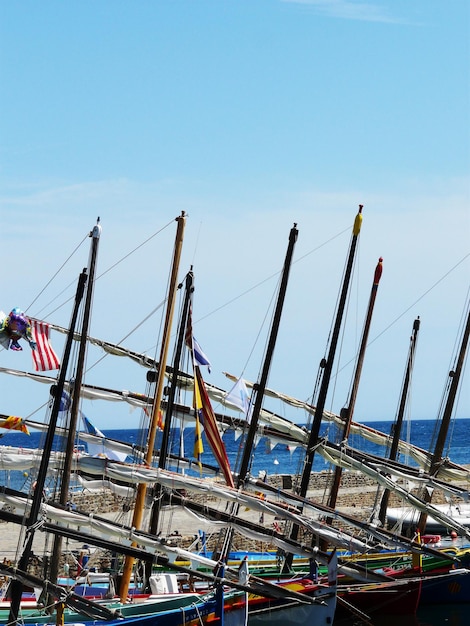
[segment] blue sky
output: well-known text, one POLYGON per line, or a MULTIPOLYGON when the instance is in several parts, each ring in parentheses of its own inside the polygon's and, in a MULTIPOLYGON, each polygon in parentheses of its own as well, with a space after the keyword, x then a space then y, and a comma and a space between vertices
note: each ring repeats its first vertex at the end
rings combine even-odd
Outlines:
MULTIPOLYGON (((298 223, 299 235, 269 386, 304 399, 311 395, 319 361, 324 354, 357 206, 364 204, 364 219, 346 327, 327 409, 338 411, 345 403, 377 258, 383 255, 384 265, 355 412, 356 420, 394 419, 413 320, 418 314, 422 321, 413 385, 411 418, 437 417, 469 288, 470 208, 470 6, 467 1, 407 0, 205 0, 25 2, 12 1, 0 5, 0 154, 2 274, 0 308, 6 312, 16 305, 63 326, 70 320, 72 286, 88 257, 86 235, 100 215, 103 230, 91 334, 116 343, 138 326, 123 344, 135 350, 155 352, 160 322, 157 316, 140 323, 164 298, 175 229, 173 220, 184 210, 188 214, 180 277, 194 264, 196 283, 194 308, 195 334, 214 364, 208 381, 228 389, 223 370, 256 381, 261 365, 272 299, 293 223, 298 223), (52 278, 84 238, 85 242, 56 277, 52 278)), ((0 380, 2 412, 27 415, 47 399, 47 389, 3 376, 0 380)), ((88 383, 145 392, 145 371, 108 358, 87 373, 88 383)), ((85 412, 99 428, 138 426, 139 415, 95 401, 85 412)), ((27 349, 22 354, 0 351, 0 366, 32 369, 27 349)), ((470 418, 470 394, 467 373, 459 402, 458 416, 470 418)), ((304 418, 277 405, 270 407, 300 422, 304 418)), ((61 350, 61 336, 52 341, 61 350)), ((90 364, 101 355, 89 354, 90 364)))

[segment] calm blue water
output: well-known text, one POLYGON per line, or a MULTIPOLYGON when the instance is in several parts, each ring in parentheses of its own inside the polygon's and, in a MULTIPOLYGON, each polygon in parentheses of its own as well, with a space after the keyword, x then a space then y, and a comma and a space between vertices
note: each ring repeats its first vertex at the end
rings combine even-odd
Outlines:
MULTIPOLYGON (((279 474, 294 474, 299 472, 304 453, 302 448, 289 449, 285 444, 277 444, 272 448, 267 438, 261 438, 258 443, 252 461, 252 475, 256 476, 262 471, 266 471, 268 475, 279 474)), ((455 421, 449 431, 444 454, 457 464, 470 464, 470 419, 460 419, 455 421)), ((433 449, 436 435, 434 420, 414 420, 404 427, 403 438, 409 437, 410 442, 424 449, 433 449)), ((4 431, 0 444, 30 448, 37 448, 40 443, 41 434, 32 432, 29 436, 13 431, 4 431)), ((233 431, 226 431, 223 438, 232 469, 236 471, 240 463, 241 448, 244 440, 242 436, 236 439, 233 431)), ((104 432, 108 437, 136 445, 142 444, 145 440, 145 431, 134 429, 105 430, 104 432)), ((359 436, 355 435, 349 438, 350 445, 361 450, 382 456, 386 454, 382 447, 371 443, 359 436)), ((0 470, 0 481, 16 489, 22 489, 28 478, 21 472, 7 472, 0 470)), ((188 427, 183 431, 184 449, 186 456, 192 457, 194 441, 194 428, 188 427)), ((178 454, 181 449, 180 432, 176 428, 171 434, 171 448, 173 453, 178 454)), ((389 434, 392 423, 387 421, 367 422, 367 426, 389 434)), ((215 466, 216 462, 204 437, 204 445, 203 462, 215 466)), ((327 466, 319 454, 315 456, 313 471, 325 470, 327 466)), ((157 434, 156 448, 159 448, 161 432, 157 434)), ((329 436, 330 440, 335 441, 334 433, 330 431, 329 436)), ((326 425, 321 430, 322 435, 328 426, 326 425)), ((401 462, 409 462, 403 456, 401 462)), ((195 469, 193 473, 197 475, 199 470, 195 469)))

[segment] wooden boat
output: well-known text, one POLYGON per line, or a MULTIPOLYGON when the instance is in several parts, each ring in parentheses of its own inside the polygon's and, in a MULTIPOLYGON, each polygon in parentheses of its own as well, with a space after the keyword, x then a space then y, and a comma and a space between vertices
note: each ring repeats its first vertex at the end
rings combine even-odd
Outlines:
POLYGON ((422 583, 421 579, 415 579, 369 584, 339 584, 338 593, 342 601, 338 602, 337 617, 340 618, 351 613, 351 607, 364 613, 372 618, 376 615, 399 616, 415 614, 418 607, 421 595, 422 583))
MULTIPOLYGON (((256 620, 265 619, 264 615, 270 615, 275 611, 277 616, 285 623, 297 623, 299 611, 310 616, 310 622, 315 615, 319 615, 319 624, 332 622, 336 600, 336 589, 335 582, 331 580, 326 583, 315 583, 308 579, 301 581, 289 581, 282 585, 271 585, 271 594, 269 587, 263 582, 256 584, 251 578, 248 584, 240 592, 245 593, 251 591, 256 603, 256 620)), ((219 601, 219 617, 211 607, 215 604, 215 596, 220 596, 222 585, 237 586, 233 578, 225 578, 221 580, 217 577, 215 590, 205 592, 193 609, 199 616, 201 623, 217 623, 223 612, 224 618, 230 615, 230 623, 235 624, 244 619, 243 615, 248 603, 242 600, 224 600, 221 610, 219 601), (234 605, 238 607, 235 612, 234 605)), ((163 613, 157 604, 150 605, 146 603, 146 614, 129 616, 122 600, 118 608, 124 618, 133 620, 139 618, 144 624, 153 617, 155 624, 176 624, 168 609, 163 613), (147 614, 147 610, 153 612, 152 616, 147 614)), ((21 597, 18 593, 23 575, 22 570, 10 571, 4 570, 20 584, 13 583, 14 597, 11 604, 8 622, 13 623, 18 621, 21 604, 21 597)), ((62 523, 55 527, 47 524, 47 532, 51 532, 56 539, 54 545, 59 546, 62 538, 75 532, 65 528, 69 524, 64 520, 73 511, 66 511, 65 507, 59 514, 62 523)), ((65 382, 65 366, 59 376, 59 382, 55 391, 53 412, 54 420, 48 431, 49 442, 56 427, 58 405, 65 382)), ((34 526, 42 499, 40 495, 36 495, 28 518, 30 529, 34 526)), ((49 447, 43 453, 43 460, 41 474, 44 481, 46 460, 51 456, 52 466, 54 455, 49 447)), ((82 615, 78 617, 68 611, 65 621, 72 623, 78 620, 83 623, 87 621, 82 615)), ((157 471, 157 480, 153 476, 152 481, 161 484, 161 479, 165 474, 165 470, 160 466, 157 471)), ((124 552, 130 560, 134 560, 136 554, 142 555, 138 550, 132 553, 132 545, 124 552)), ((191 623, 192 618, 182 604, 184 609, 180 618, 186 623, 191 623)), ((74 333, 74 329, 72 326, 66 343, 69 350, 74 333)), ((93 465, 95 460, 84 457, 77 460, 93 465)), ((26 563, 30 544, 19 562, 26 563)), ((44 482, 39 483, 35 494, 42 494, 44 482)), ((98 537, 91 535, 86 538, 88 543, 96 542, 98 537)), ((45 588, 50 595, 52 587, 49 583, 45 588)), ((231 596, 240 597, 240 593, 232 592, 231 596)), ((149 481, 140 482, 145 488, 149 481)), ((116 551, 124 548, 115 545, 116 551)), ((12 515, 9 519, 13 521, 16 516, 12 515)), ((153 445, 148 447, 153 453, 153 445)), ((62 481, 66 490, 66 480, 62 481)), ((195 576, 200 576, 199 572, 194 572, 195 576)), ((36 615, 38 623, 42 620, 36 615)), ((55 549, 56 554, 61 551, 55 549)), ((78 310, 78 301, 75 306, 78 310)), ((85 330, 82 335, 87 335, 85 330)), ((44 620, 49 619, 45 615, 44 620)))
MULTIPOLYGON (((74 440, 86 346, 87 328, 90 312, 98 243, 102 228, 98 224, 91 233, 92 243, 88 268, 83 271, 79 279, 72 318, 57 384, 53 390, 52 410, 34 491, 25 516, 27 527, 27 538, 17 568, 2 564, 1 572, 11 578, 8 615, 4 623, 14 624, 25 619, 21 614, 24 583, 43 588, 42 601, 51 606, 54 602, 60 618, 70 623, 88 623, 89 618, 95 624, 105 619, 109 624, 128 622, 135 625, 146 624, 173 626, 196 623, 218 623, 223 620, 226 609, 231 615, 231 622, 235 625, 246 623, 246 606, 240 601, 236 610, 233 598, 238 599, 245 597, 246 591, 232 593, 232 600, 225 602, 223 583, 229 583, 223 577, 217 580, 214 588, 203 595, 189 596, 190 601, 186 607, 188 595, 177 594, 177 607, 163 607, 160 599, 139 603, 137 612, 131 615, 124 602, 110 608, 68 591, 46 579, 34 578, 25 571, 32 552, 33 541, 45 494, 44 489, 55 432, 66 379, 75 331, 83 296, 86 292, 77 368, 74 375, 75 387, 71 402, 71 414, 68 426, 67 446, 64 454, 58 506, 64 507, 68 497, 68 492, 71 462, 75 451, 74 440), (80 613, 63 611, 66 603, 80 613)), ((54 543, 49 574, 53 580, 57 579, 59 558, 65 530, 56 528, 52 535, 54 543)), ((30 616, 31 623, 46 623, 50 621, 49 611, 40 616, 36 607, 36 614, 30 616)), ((178 220, 180 236, 185 215, 178 220)), ((8 521, 23 522, 12 514, 8 521)), ((115 546, 116 551, 123 547, 115 546)))

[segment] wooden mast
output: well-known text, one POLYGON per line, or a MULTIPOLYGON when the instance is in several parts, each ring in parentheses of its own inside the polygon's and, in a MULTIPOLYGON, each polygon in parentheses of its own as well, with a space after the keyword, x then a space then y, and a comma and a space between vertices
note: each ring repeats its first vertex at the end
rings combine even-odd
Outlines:
MULTIPOLYGON (((155 393, 149 429, 145 462, 151 466, 153 458, 158 419, 163 393, 166 364, 168 355, 172 323, 174 312, 177 288, 177 279, 181 254, 186 217, 184 211, 177 219, 177 231, 175 241, 165 320, 164 326, 155 393)), ((138 487, 132 522, 133 527, 140 529, 142 522, 147 487, 145 483, 140 483, 138 487)), ((120 589, 120 596, 121 602, 126 602, 134 562, 134 558, 127 556, 125 560, 120 589)))
MULTIPOLYGON (((464 364, 470 333, 470 300, 467 301, 467 318, 457 359, 455 369, 450 371, 448 377, 447 394, 447 398, 437 439, 433 455, 431 459, 429 474, 432 477, 438 475, 441 464, 443 452, 451 420, 459 383, 464 364)), ((424 534, 427 520, 427 513, 422 512, 419 519, 417 528, 421 534, 424 534)), ((423 497, 424 502, 430 503, 432 499, 432 493, 426 490, 423 497)))
MULTIPOLYGON (((27 531, 27 539, 21 556, 18 563, 18 569, 26 571, 29 558, 32 553, 32 547, 35 531, 35 526, 38 520, 43 497, 45 483, 50 456, 52 449, 54 438, 67 372, 68 365, 72 348, 80 304, 82 300, 87 279, 85 269, 80 275, 77 287, 73 312, 68 333, 55 393, 47 432, 35 487, 32 500, 30 514, 26 521, 27 531)), ((16 579, 11 582, 11 599, 8 623, 17 625, 23 587, 23 583, 16 579)))
MULTIPOLYGON (((191 268, 186 277, 185 286, 185 295, 181 317, 173 365, 170 376, 169 393, 166 409, 162 437, 159 454, 158 465, 159 469, 165 469, 167 464, 170 432, 172 425, 172 417, 174 410, 178 376, 180 371, 181 358, 187 326, 188 313, 193 285, 194 276, 191 268)), ((156 483, 156 491, 149 529, 150 534, 156 534, 158 527, 161 510, 160 502, 163 491, 161 484, 156 483)))
MULTIPOLYGON (((408 395, 412 372, 414 364, 414 359, 418 335, 420 327, 420 317, 414 320, 408 355, 407 364, 396 420, 393 426, 393 437, 389 455, 389 459, 393 461, 397 459, 400 440, 405 411, 407 405, 408 395)), ((382 498, 378 518, 384 526, 386 521, 386 516, 390 495, 390 490, 385 488, 382 498)))
MULTIPOLYGON (((78 358, 71 394, 72 398, 63 470, 61 480, 59 503, 65 506, 69 498, 69 490, 73 456, 81 396, 80 392, 82 386, 89 325, 92 307, 92 303, 98 248, 101 231, 99 221, 90 234, 92 239, 88 271, 88 276, 78 358)), ((59 534, 54 539, 51 562, 50 578, 52 582, 56 583, 59 570, 59 561, 62 550, 62 538, 59 534)))
MULTIPOLYGON (((378 287, 382 273, 382 257, 380 257, 374 273, 373 284, 371 290, 368 308, 362 336, 351 392, 348 404, 348 406, 341 411, 341 416, 344 420, 341 441, 345 441, 349 436, 359 384, 369 333, 378 287)), ((328 506, 335 508, 342 475, 342 468, 336 465, 333 481, 328 500, 328 506)))
MULTIPOLYGON (((358 238, 361 230, 363 205, 359 205, 359 209, 354 222, 345 273, 334 326, 327 358, 322 360, 320 366, 323 370, 318 400, 316 404, 312 426, 307 444, 307 451, 302 473, 298 494, 304 498, 307 494, 315 453, 315 447, 317 443, 331 375, 335 353, 338 340, 351 277, 358 238)), ((291 538, 296 541, 300 528, 294 524, 291 531, 291 538)), ((289 569, 292 562, 292 555, 287 555, 284 568, 289 569)))

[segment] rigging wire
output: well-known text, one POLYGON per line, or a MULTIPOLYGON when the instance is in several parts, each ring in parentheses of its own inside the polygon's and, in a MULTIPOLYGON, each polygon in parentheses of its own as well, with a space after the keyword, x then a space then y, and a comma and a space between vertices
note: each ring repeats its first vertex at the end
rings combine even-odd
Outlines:
MULTIPOLYGON (((151 317, 160 309, 166 304, 167 298, 161 302, 136 325, 120 340, 116 344, 116 346, 119 346, 135 332, 139 329, 142 324, 144 323, 151 317)), ((87 367, 86 372, 88 372, 111 354, 106 353, 97 360, 91 366, 87 367)), ((154 347, 156 348, 157 343, 154 347)), ((156 361, 156 354, 155 359, 156 361)))
MULTIPOLYGON (((252 355, 260 337, 262 329, 266 324, 269 312, 271 310, 271 316, 274 317, 274 310, 273 305, 277 294, 280 288, 281 280, 281 275, 279 272, 277 285, 271 296, 270 302, 267 308, 258 332, 256 338, 242 372, 241 377, 252 355)), ((244 436, 249 425, 247 420, 244 430, 243 435, 240 441, 234 466, 235 470, 239 468, 243 454, 242 445, 244 442, 244 436)), ((261 372, 258 373, 258 381, 260 377, 261 372)), ((251 406, 251 401, 252 394, 250 397, 250 408, 251 406)), ((267 344, 265 344, 265 352, 267 348, 267 344)), ((261 362, 264 362, 264 353, 263 358, 261 362)), ((253 457, 255 452, 253 451, 253 457)))
MULTIPOLYGON (((77 246, 69 256, 55 273, 49 280, 43 288, 33 300, 27 308, 26 310, 29 310, 44 292, 51 283, 75 254, 78 250, 88 238, 90 234, 87 234, 77 246)), ((56 299, 74 283, 69 283, 69 285, 52 300, 52 302, 56 299)), ((44 306, 40 312, 45 308, 44 306)))
POLYGON ((167 228, 171 225, 176 221, 173 219, 160 229, 151 235, 145 240, 128 253, 122 257, 115 263, 107 269, 97 276, 96 280, 100 279, 109 272, 114 269, 125 260, 134 253, 145 245, 150 241, 156 236, 162 233, 167 228))
MULTIPOLYGON (((407 313, 414 307, 433 290, 470 256, 470 253, 467 253, 424 292, 410 305, 399 315, 386 326, 383 330, 367 343, 367 348, 384 334, 393 326, 407 313)), ((339 373, 353 362, 355 357, 353 357, 339 369, 336 375, 339 373)))
MULTIPOLYGON (((247 294, 255 290, 275 277, 278 276, 278 289, 282 269, 281 269, 262 280, 240 294, 231 299, 205 315, 197 319, 196 323, 197 323, 209 317, 236 301, 240 299, 247 294)), ((262 330, 265 325, 268 314, 274 298, 274 292, 273 294, 270 306, 267 308, 265 316, 261 324, 246 360, 239 378, 242 378, 245 371, 252 357, 259 340, 262 330)), ((298 259, 292 262, 293 265, 303 260, 310 255, 319 250, 335 239, 347 232, 349 232, 351 227, 349 227, 339 232, 309 251, 298 259)))
MULTIPOLYGON (((104 276, 145 245, 155 237, 164 231, 175 222, 171 220, 130 251, 96 277, 95 282, 104 276)), ((89 238, 89 232, 75 249, 59 269, 39 293, 28 308, 32 306, 44 292, 45 290, 69 261, 82 244, 89 238)), ((76 284, 75 280, 70 283, 41 309, 36 316, 37 318, 43 312, 46 307, 50 305, 65 292, 69 289, 71 285, 76 284)), ((60 309, 73 299, 74 296, 72 296, 48 313, 45 317, 49 317, 60 309)))
POLYGON ((470 256, 470 253, 468 253, 461 259, 443 275, 423 293, 406 309, 398 316, 384 329, 372 340, 370 341, 368 345, 375 342, 377 339, 387 331, 400 319, 428 294, 460 265, 470 256))
MULTIPOLYGON (((267 277, 228 301, 214 309, 205 315, 197 319, 195 323, 197 323, 209 317, 248 294, 275 277, 281 275, 282 269, 267 277)), ((303 260, 308 256, 318 251, 332 241, 345 233, 350 231, 350 227, 348 227, 317 246, 292 263, 293 265, 303 260)))
POLYGON ((196 265, 195 264, 195 259, 196 255, 199 245, 199 241, 201 230, 202 222, 199 223, 199 228, 197 232, 196 240, 194 248, 192 263, 192 266, 196 265))
MULTIPOLYGON (((461 342, 460 336, 461 337, 464 331, 465 321, 468 315, 468 311, 470 306, 470 285, 466 297, 466 306, 463 307, 459 325, 459 330, 456 336, 454 345, 453 354, 457 356, 458 346, 461 342)), ((459 385, 453 411, 453 416, 451 421, 445 454, 449 456, 453 437, 455 425, 457 417, 456 409, 459 404, 460 395, 462 390, 462 385, 459 385)), ((449 372, 454 370, 456 356, 451 359, 451 363, 449 367, 449 372)), ((465 358, 462 370, 462 379, 463 379, 465 372, 467 360, 465 358)))

